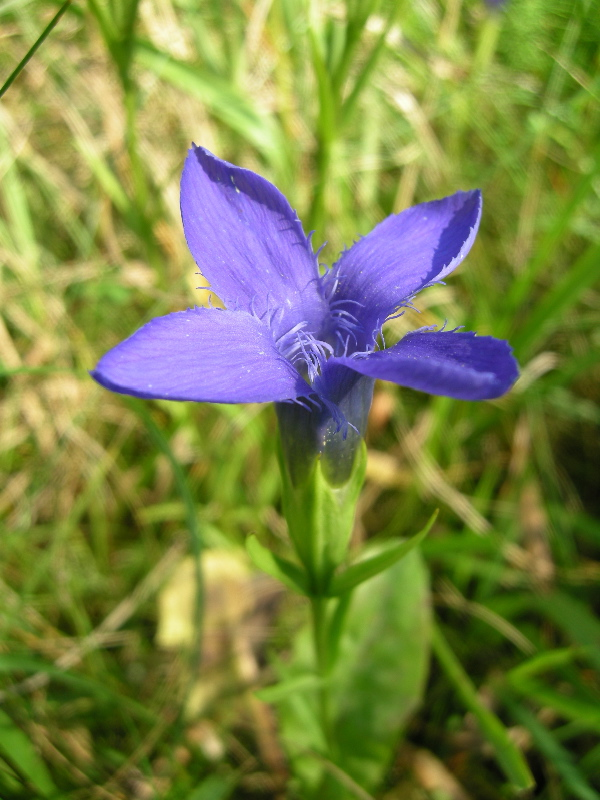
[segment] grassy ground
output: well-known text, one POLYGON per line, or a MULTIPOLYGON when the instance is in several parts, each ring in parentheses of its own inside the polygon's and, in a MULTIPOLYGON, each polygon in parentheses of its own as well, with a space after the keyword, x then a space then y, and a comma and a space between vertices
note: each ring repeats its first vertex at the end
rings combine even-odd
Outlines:
MULTIPOLYGON (((511 340, 523 371, 513 393, 497 402, 468 404, 378 385, 368 437, 370 463, 356 538, 414 533, 437 505, 442 513, 425 547, 439 625, 464 670, 457 672, 441 651, 434 657, 426 695, 392 766, 381 797, 498 800, 511 792, 476 720, 483 707, 492 707, 526 753, 538 783, 534 796, 551 800, 600 798, 600 625, 596 618, 600 572, 599 438, 600 112, 600 19, 591 1, 514 0, 497 12, 476 1, 297 0, 152 0, 73 3, 5 96, 0 107, 0 658, 0 798, 249 798, 285 796, 286 764, 272 713, 250 690, 271 681, 268 652, 285 650, 306 611, 248 568, 241 546, 247 533, 282 538, 272 408, 131 402, 102 390, 86 374, 104 352, 153 316, 202 302, 194 265, 184 243, 178 208, 178 178, 190 140, 272 179, 288 196, 330 263, 340 248, 390 213, 461 188, 482 187, 485 213, 477 242, 459 275, 419 297, 420 313, 398 319, 390 338, 416 326, 448 322, 511 340), (205 548, 205 602, 200 609, 189 553, 205 548), (200 662, 200 617, 205 631, 200 662)), ((59 8, 51 3, 19 0, 0 4, 0 80, 6 78, 59 8)))

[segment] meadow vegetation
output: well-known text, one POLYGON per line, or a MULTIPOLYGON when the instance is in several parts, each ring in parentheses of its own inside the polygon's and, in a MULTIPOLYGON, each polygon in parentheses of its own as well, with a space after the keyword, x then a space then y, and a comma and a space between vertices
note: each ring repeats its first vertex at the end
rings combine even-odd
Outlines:
MULTIPOLYGON (((209 301, 184 240, 179 213, 179 175, 191 140, 270 179, 287 195, 328 264, 340 250, 387 215, 460 189, 482 188, 485 212, 475 247, 452 281, 421 293, 417 307, 389 325, 389 342, 415 327, 447 323, 512 341, 522 374, 511 394, 495 402, 467 403, 377 384, 368 435, 368 473, 355 540, 413 534, 439 506, 435 527, 421 548, 429 568, 437 627, 425 697, 408 724, 380 798, 499 800, 512 795, 510 773, 494 745, 494 725, 499 723, 523 751, 538 783, 533 796, 551 800, 600 799, 600 624, 597 619, 600 572, 600 291, 600 17, 594 3, 583 0, 512 0, 497 9, 476 0, 109 0, 72 3, 1 100, 0 121, 0 798, 201 799, 295 797, 274 713, 253 691, 272 682, 274 658, 284 658, 307 608, 249 567, 243 545, 248 533, 284 547, 273 408, 146 402, 111 395, 87 375, 101 355, 152 317, 209 301), (203 553, 203 588, 195 564, 203 553)), ((60 7, 42 0, 6 0, 0 4, 0 81, 5 80, 60 7)))

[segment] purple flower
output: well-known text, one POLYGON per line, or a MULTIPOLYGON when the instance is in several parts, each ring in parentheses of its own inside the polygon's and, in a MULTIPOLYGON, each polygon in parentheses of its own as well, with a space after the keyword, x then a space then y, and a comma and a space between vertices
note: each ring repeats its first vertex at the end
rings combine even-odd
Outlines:
POLYGON ((378 338, 384 322, 411 304, 416 292, 445 278, 467 255, 478 230, 482 204, 480 191, 458 192, 445 199, 424 203, 387 218, 343 253, 333 267, 321 276, 317 258, 295 212, 277 188, 253 172, 224 162, 202 148, 193 146, 187 158, 181 183, 181 209, 186 239, 197 264, 227 309, 196 307, 154 319, 105 355, 91 374, 100 383, 113 391, 138 397, 225 403, 258 402, 294 403, 323 427, 329 425, 329 438, 341 428, 344 439, 349 426, 363 431, 374 379, 379 378, 421 391, 467 400, 494 399, 507 391, 518 376, 517 365, 506 342, 465 332, 425 329, 408 333, 391 348, 379 349, 378 338))

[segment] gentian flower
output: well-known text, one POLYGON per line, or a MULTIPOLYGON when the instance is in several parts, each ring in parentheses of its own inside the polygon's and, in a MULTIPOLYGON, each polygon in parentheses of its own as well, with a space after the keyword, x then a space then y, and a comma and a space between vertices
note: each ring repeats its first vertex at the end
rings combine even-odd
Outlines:
POLYGON ((389 217, 343 252, 332 268, 321 274, 317 256, 293 208, 274 185, 251 171, 228 163, 193 145, 187 157, 181 181, 181 210, 187 243, 198 267, 226 308, 196 307, 153 319, 102 358, 91 376, 112 391, 144 398, 223 403, 276 402, 287 458, 298 463, 319 455, 325 456, 334 480, 344 480, 365 426, 375 378, 426 392, 466 400, 492 399, 506 392, 519 374, 507 342, 468 332, 424 328, 409 333, 388 349, 381 345, 382 324, 411 305, 417 292, 442 280, 462 262, 472 246, 480 221, 482 203, 480 191, 460 191, 449 197, 419 205, 389 217))

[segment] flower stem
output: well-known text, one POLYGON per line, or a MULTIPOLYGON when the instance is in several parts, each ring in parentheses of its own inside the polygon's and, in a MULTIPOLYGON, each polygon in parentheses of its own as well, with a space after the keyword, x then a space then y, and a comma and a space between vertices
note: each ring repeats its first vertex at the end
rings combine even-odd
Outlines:
POLYGON ((333 760, 334 750, 334 739, 329 688, 330 657, 329 652, 328 619, 327 611, 328 599, 324 597, 311 597, 311 606, 316 668, 317 673, 321 679, 319 694, 319 710, 320 722, 327 749, 326 755, 333 760))

